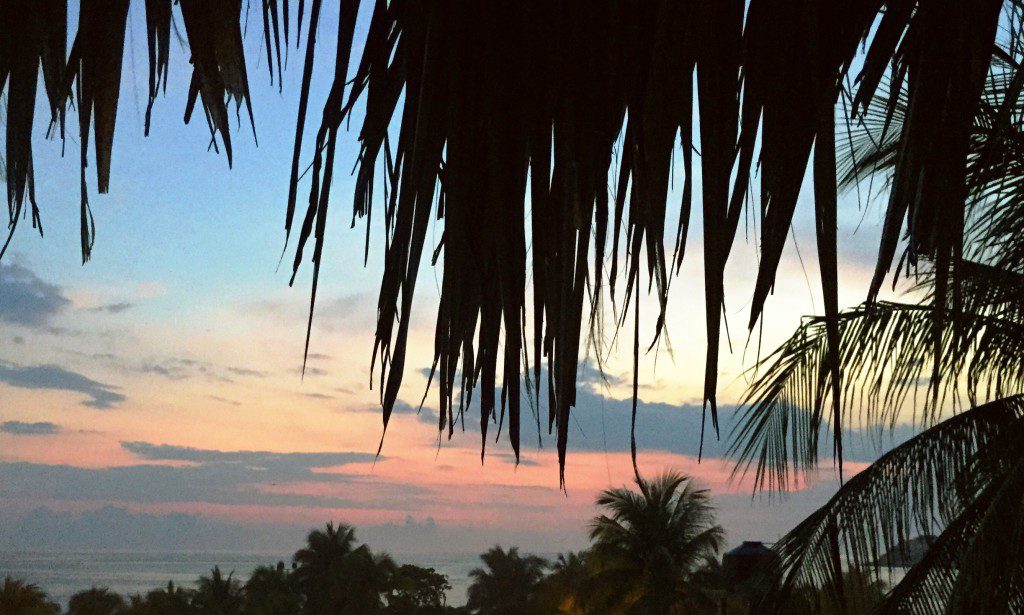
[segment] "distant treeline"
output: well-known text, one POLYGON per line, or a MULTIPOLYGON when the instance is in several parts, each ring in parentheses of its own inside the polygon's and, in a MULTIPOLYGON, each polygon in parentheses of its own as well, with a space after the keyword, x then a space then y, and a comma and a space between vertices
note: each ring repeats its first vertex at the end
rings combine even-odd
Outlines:
MULTIPOLYGON (((290 566, 283 562, 254 569, 245 584, 216 567, 189 589, 170 583, 147 593, 123 596, 106 588, 92 588, 73 595, 68 604, 67 615, 438 615, 445 614, 522 615, 632 613, 683 613, 701 615, 744 615, 751 613, 768 587, 767 575, 775 555, 759 543, 749 543, 719 559, 725 532, 716 522, 707 491, 695 487, 689 478, 669 472, 653 480, 637 479, 637 489, 608 489, 596 499, 601 513, 590 522, 590 549, 562 554, 553 561, 496 546, 480 555, 482 566, 472 571, 466 606, 455 607, 448 605, 449 579, 434 569, 398 563, 389 555, 357 543, 353 527, 329 524, 308 534, 305 545, 294 553, 290 566)), ((853 570, 847 574, 846 610, 832 603, 829 595, 808 587, 797 593, 799 612, 867 612, 886 594, 884 586, 853 570)), ((53 615, 62 611, 40 587, 8 577, 0 588, 0 615, 53 615)))

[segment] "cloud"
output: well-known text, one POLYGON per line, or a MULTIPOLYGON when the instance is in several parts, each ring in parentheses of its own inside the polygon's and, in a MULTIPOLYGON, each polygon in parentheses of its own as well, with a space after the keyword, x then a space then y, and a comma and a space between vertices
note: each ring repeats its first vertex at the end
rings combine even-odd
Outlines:
POLYGON ((124 401, 126 397, 117 391, 117 387, 95 381, 83 375, 52 364, 46 365, 22 366, 0 361, 0 382, 19 388, 69 391, 82 393, 90 398, 81 404, 92 409, 104 410, 124 401))
POLYGON ((144 363, 137 368, 140 373, 161 376, 173 380, 182 380, 190 377, 185 369, 169 362, 166 364, 144 363))
POLYGON ((242 375, 263 374, 254 370, 245 370, 241 368, 225 368, 208 362, 195 359, 178 357, 167 357, 150 360, 137 364, 115 357, 110 362, 120 369, 144 374, 160 376, 172 380, 183 380, 200 377, 216 382, 227 383, 233 382, 231 375, 242 375))
POLYGON ((118 303, 107 304, 89 308, 89 311, 94 312, 99 312, 113 314, 119 314, 135 307, 135 304, 130 302, 116 302, 118 303))
MULTIPOLYGON (((720 438, 715 432, 709 420, 705 422, 701 405, 689 403, 675 404, 645 401, 641 398, 638 402, 635 429, 636 441, 640 450, 661 451, 696 457, 700 454, 707 458, 723 458, 728 457, 729 435, 738 420, 737 409, 734 405, 719 405, 720 438)), ((570 411, 569 450, 608 452, 629 452, 632 418, 632 399, 628 397, 619 399, 601 394, 601 386, 578 386, 575 407, 570 411)), ((844 459, 855 462, 876 460, 882 452, 914 435, 909 426, 898 426, 891 431, 874 428, 844 430, 844 459)), ((524 446, 535 446, 538 439, 536 409, 524 388, 521 403, 521 436, 524 446)), ((465 421, 460 420, 456 409, 456 432, 464 423, 466 431, 480 434, 478 390, 473 395, 474 403, 465 412, 465 421)), ((831 458, 831 440, 828 428, 822 425, 819 440, 819 458, 826 462, 831 458)), ((540 439, 546 447, 554 444, 554 437, 547 432, 547 406, 542 402, 540 411, 540 439)), ((438 421, 437 409, 425 407, 416 419, 436 428, 438 421)), ((601 382, 597 370, 585 369, 582 363, 580 373, 586 375, 586 382, 601 382)), ((496 426, 492 423, 488 430, 489 436, 495 433, 496 426)), ((495 400, 500 400, 500 389, 495 389, 495 400)), ((507 418, 502 429, 507 433, 507 418)), ((546 382, 546 375, 542 375, 542 382, 546 382)), ((429 437, 437 438, 434 431, 429 437)))
POLYGON ((45 508, 38 508, 24 515, 14 518, 0 519, 0 546, 10 549, 53 550, 64 551, 68 550, 177 551, 184 548, 200 550, 236 550, 246 544, 248 549, 258 544, 274 549, 295 548, 285 540, 290 533, 274 526, 256 527, 213 521, 191 514, 157 514, 134 513, 118 506, 106 505, 98 509, 81 512, 60 512, 45 508))
POLYGON ((164 445, 145 442, 123 442, 122 447, 142 459, 135 465, 93 468, 20 462, 0 463, 0 510, 16 503, 53 501, 74 502, 133 502, 139 504, 191 503, 236 506, 284 506, 415 511, 433 502, 436 495, 431 488, 409 483, 390 483, 357 472, 343 472, 334 468, 374 460, 373 453, 351 452, 310 452, 226 451, 164 445), (159 462, 187 462, 173 465, 159 462))
POLYGON ((256 467, 269 467, 275 465, 301 466, 305 468, 338 466, 347 464, 371 462, 376 458, 373 453, 349 452, 308 453, 304 452, 281 453, 262 451, 226 451, 169 445, 161 445, 138 441, 125 441, 120 443, 124 449, 147 460, 164 461, 185 461, 201 463, 239 463, 256 467))
MULTIPOLYGON (((267 523, 247 523, 227 522, 187 513, 158 514, 134 511, 119 505, 105 505, 98 508, 77 512, 54 510, 48 507, 38 507, 21 514, 0 517, 0 550, 23 551, 179 552, 185 550, 202 553, 219 552, 218 560, 224 569, 227 562, 237 561, 243 567, 235 569, 236 575, 246 575, 255 564, 224 552, 252 554, 261 563, 271 564, 302 546, 311 525, 322 526, 330 517, 315 522, 267 523)), ((586 544, 583 532, 569 536, 560 531, 516 532, 490 526, 441 525, 428 516, 419 521, 410 514, 402 521, 356 526, 356 538, 374 549, 395 553, 403 561, 412 556, 411 563, 431 566, 462 577, 462 588, 469 584, 468 571, 478 564, 475 555, 496 543, 520 545, 523 551, 546 551, 564 548, 580 549, 586 544), (448 556, 438 559, 438 553, 472 555, 455 561, 448 556)), ((193 562, 195 575, 209 573, 201 568, 207 562, 193 562)), ((450 602, 460 604, 460 598, 449 592, 450 602)), ((193 583, 196 577, 182 577, 182 583, 193 583)), ((53 597, 61 598, 58 587, 53 597)))
POLYGON ((15 263, 7 264, 0 263, 0 321, 27 327, 40 328, 50 323, 51 319, 67 309, 72 304, 60 286, 45 282, 28 269, 15 263))
POLYGON ((327 394, 316 392, 303 392, 302 395, 309 398, 313 399, 322 400, 332 400, 335 398, 332 396, 327 394))
MULTIPOLYGON (((376 297, 369 293, 356 293, 339 297, 316 299, 316 309, 313 315, 313 325, 323 327, 325 331, 336 331, 344 325, 360 325, 375 321, 376 297)), ((305 321, 309 316, 309 301, 305 300, 267 299, 245 303, 239 308, 247 314, 257 314, 276 320, 293 322, 297 320, 305 321)))
POLYGON ((266 372, 249 368, 231 367, 226 367, 227 371, 235 375, 245 377, 251 377, 262 378, 266 376, 266 372))
POLYGON ((60 427, 51 422, 33 422, 7 421, 0 424, 0 432, 7 433, 13 435, 53 435, 60 432, 60 427))
MULTIPOLYGON (((394 404, 392 412, 395 414, 416 414, 419 410, 419 405, 413 405, 401 400, 396 400, 394 404)), ((381 410, 380 405, 374 405, 373 408, 375 412, 380 412, 381 410)))
POLYGON ((595 389, 603 388, 605 386, 621 386, 631 381, 628 378, 605 371, 604 374, 598 367, 593 365, 588 360, 579 364, 577 371, 577 385, 588 385, 595 389))
POLYGON ((234 406, 238 406, 242 405, 240 401, 235 400, 216 395, 207 395, 208 398, 221 403, 229 404, 234 406))
MULTIPOLYGON (((400 399, 396 399, 393 406, 392 414, 416 414, 419 409, 419 405, 410 404, 400 399)), ((374 402, 351 408, 346 408, 344 412, 362 412, 378 414, 383 410, 379 402, 374 402)), ((425 407, 423 413, 429 413, 436 418, 436 412, 425 407)))
POLYGON ((338 323, 350 321, 354 318, 365 317, 364 311, 372 316, 374 312, 369 309, 373 306, 373 297, 368 293, 354 293, 319 302, 314 316, 338 323))

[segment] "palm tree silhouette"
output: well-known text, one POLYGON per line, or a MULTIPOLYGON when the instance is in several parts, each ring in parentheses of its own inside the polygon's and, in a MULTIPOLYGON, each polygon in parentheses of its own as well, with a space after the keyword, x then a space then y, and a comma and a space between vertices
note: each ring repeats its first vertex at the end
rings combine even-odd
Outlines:
MULTIPOLYGON (((857 568, 852 568, 842 573, 843 594, 841 598, 827 588, 823 588, 813 585, 804 585, 794 588, 787 605, 791 612, 810 613, 818 615, 844 615, 852 613, 876 613, 887 595, 887 584, 874 574, 857 568)), ((943 612, 939 609, 933 612, 943 612)))
POLYGON ((68 604, 67 615, 124 615, 127 611, 127 605, 122 596, 105 588, 93 588, 79 592, 71 597, 68 604))
POLYGON ((166 587, 148 592, 145 596, 133 595, 129 597, 129 605, 128 612, 133 615, 195 615, 199 613, 193 603, 194 590, 185 589, 175 585, 173 581, 169 581, 166 587))
POLYGON ((350 553, 345 559, 344 574, 347 591, 344 613, 356 614, 377 612, 384 608, 384 596, 393 590, 398 567, 387 553, 373 553, 367 545, 361 545, 350 553))
POLYGON ((584 551, 570 552, 559 554, 550 567, 550 571, 543 581, 542 593, 553 611, 567 615, 573 615, 584 613, 584 602, 586 585, 590 572, 587 565, 588 552, 584 551))
POLYGON ((192 599, 192 603, 201 613, 213 615, 235 615, 241 612, 243 600, 242 586, 233 576, 233 571, 225 577, 217 565, 212 569, 210 577, 203 576, 198 579, 197 588, 192 599))
POLYGON ((6 576, 0 588, 0 613, 15 615, 57 615, 60 611, 59 605, 50 601, 46 593, 37 586, 6 576))
POLYGON ((469 575, 472 581, 467 593, 467 607, 471 612, 483 615, 505 615, 538 613, 537 594, 547 563, 543 558, 532 555, 521 556, 517 547, 511 547, 507 551, 496 545, 479 556, 485 566, 473 569, 469 575))
POLYGON ((353 528, 342 524, 335 527, 333 523, 328 523, 324 529, 311 531, 307 537, 307 546, 297 551, 294 555, 293 560, 296 566, 294 573, 297 585, 306 597, 306 608, 312 613, 325 613, 330 611, 333 603, 343 600, 342 591, 342 576, 345 558, 355 549, 355 536, 353 528))
POLYGON ((597 499, 597 505, 606 511, 591 522, 592 547, 589 555, 594 571, 588 583, 588 604, 598 612, 651 613, 688 612, 713 612, 714 604, 691 580, 693 575, 710 559, 715 559, 724 542, 724 530, 714 523, 714 513, 707 490, 697 488, 689 477, 670 471, 652 480, 636 477, 637 490, 619 488, 606 490, 597 499))
MULTIPOLYGON (((893 426, 913 408, 919 433, 846 482, 833 498, 781 540, 775 547, 781 558, 776 585, 763 609, 788 613, 801 586, 824 586, 834 604, 845 603, 844 569, 850 566, 871 577, 881 552, 897 552, 915 535, 939 534, 922 560, 892 589, 881 608, 882 613, 985 612, 1024 612, 1024 522, 1018 510, 1024 491, 1024 241, 1022 122, 1024 111, 1019 95, 1024 76, 1018 69, 1022 48, 1015 42, 997 53, 971 128, 964 204, 965 235, 955 259, 925 263, 908 302, 871 302, 837 315, 835 335, 839 341, 841 381, 837 381, 827 358, 828 319, 810 318, 760 366, 734 434, 732 447, 741 473, 751 470, 759 487, 784 488, 793 482, 791 474, 817 469, 822 426, 831 425, 833 435, 853 426, 851 409, 860 408, 860 421, 893 426), (829 411, 836 402, 846 409, 844 416, 829 411)), ((877 174, 894 181, 899 176, 900 138, 913 118, 909 101, 913 88, 892 83, 888 112, 869 115, 852 129, 841 167, 844 184, 857 185, 877 174)))
POLYGON ((244 587, 244 612, 248 615, 288 615, 301 611, 302 599, 292 575, 286 570, 283 562, 278 562, 277 567, 267 566, 259 566, 253 571, 244 587))
POLYGON ((306 612, 314 614, 357 613, 373 612, 383 606, 383 595, 391 590, 393 577, 397 567, 387 554, 375 554, 365 545, 356 546, 354 529, 343 524, 328 523, 323 530, 313 530, 307 537, 307 546, 294 553, 295 569, 294 574, 297 585, 304 595, 306 612))

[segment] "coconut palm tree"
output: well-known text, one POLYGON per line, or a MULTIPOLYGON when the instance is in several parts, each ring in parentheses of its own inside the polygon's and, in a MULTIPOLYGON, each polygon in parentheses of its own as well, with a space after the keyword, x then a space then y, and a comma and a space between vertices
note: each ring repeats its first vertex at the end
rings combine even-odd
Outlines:
POLYGON ((383 595, 390 591, 397 566, 387 554, 375 554, 365 545, 356 546, 354 529, 343 524, 328 523, 324 530, 313 530, 307 537, 307 546, 295 553, 294 560, 296 566, 293 574, 297 585, 305 599, 305 611, 312 614, 359 613, 375 612, 383 607, 383 595))
MULTIPOLYGON (((456 388, 482 387, 482 426, 497 415, 494 388, 501 373, 512 449, 519 451, 521 357, 539 398, 541 362, 548 361, 549 428, 556 430, 560 464, 564 464, 582 334, 601 332, 600 306, 606 292, 626 307, 638 299, 645 270, 659 302, 656 335, 662 330, 672 275, 684 257, 696 177, 693 152, 699 150, 708 349, 703 397, 716 430, 717 361, 725 291, 724 272, 744 209, 760 219, 758 272, 749 324, 757 324, 774 281, 805 174, 812 172, 825 312, 826 361, 836 387, 840 380, 835 133, 836 110, 846 122, 892 108, 873 99, 886 79, 908 84, 907 121, 894 135, 893 182, 871 295, 875 296, 904 236, 910 263, 926 258, 947 266, 962 246, 970 135, 999 36, 1020 43, 1019 0, 687 0, 589 0, 456 3, 412 0, 373 0, 364 40, 356 40, 360 1, 340 2, 336 29, 321 23, 322 0, 261 3, 267 67, 280 88, 282 37, 286 48, 306 38, 284 232, 297 235, 293 272, 311 257, 315 298, 340 128, 356 108, 361 119, 353 214, 369 221, 378 187, 377 213, 387 237, 376 333, 385 426, 390 417, 404 373, 410 315, 432 216, 444 217, 444 239, 433 252, 444 256, 433 373, 438 379, 442 428, 454 429, 456 388), (317 32, 332 37, 333 78, 314 137, 306 131, 313 67, 318 61, 317 32), (684 176, 677 231, 665 241, 672 160, 680 153, 684 176), (310 178, 306 212, 298 212, 299 181, 310 178)), ((53 134, 65 135, 66 111, 74 98, 80 147, 82 255, 88 260, 95 236, 89 191, 108 192, 129 1, 83 1, 71 51, 67 51, 67 0, 0 4, 0 92, 7 93, 6 171, 10 227, 27 217, 39 227, 46 195, 36 195, 32 155, 37 91, 45 91, 53 134)), ((187 40, 192 72, 186 99, 186 122, 200 104, 214 144, 233 160, 228 101, 246 105, 252 119, 239 0, 146 0, 150 93, 145 122, 166 110, 153 103, 168 84, 172 22, 187 40)), ((938 266, 938 292, 949 286, 950 267, 938 266)), ((634 317, 634 359, 639 355, 638 317, 634 317)))
POLYGON ((588 583, 588 605, 600 612, 643 613, 712 612, 714 605, 690 579, 710 558, 714 558, 724 543, 724 530, 714 523, 714 513, 707 490, 696 488, 691 478, 675 472, 667 472, 650 481, 637 475, 636 490, 621 488, 605 490, 597 499, 597 505, 605 511, 592 520, 590 533, 593 544, 589 555, 595 571, 588 583))
POLYGON ((169 581, 166 587, 148 592, 145 596, 133 595, 129 597, 128 613, 132 615, 194 615, 198 613, 198 609, 193 604, 194 590, 185 589, 175 585, 173 581, 169 581))
POLYGON ((343 570, 345 585, 345 598, 341 612, 355 614, 381 612, 385 606, 385 596, 393 590, 395 583, 398 567, 391 557, 385 553, 373 553, 366 545, 362 545, 347 556, 343 570))
POLYGON ((197 587, 192 599, 193 604, 201 613, 213 615, 236 615, 241 613, 243 598, 242 586, 239 581, 233 578, 233 571, 225 577, 217 565, 212 569, 210 577, 204 576, 200 577, 197 582, 197 587))
POLYGON ((6 576, 0 588, 0 613, 9 613, 13 615, 57 615, 60 611, 59 605, 50 601, 46 593, 37 586, 6 576))
MULTIPOLYGON (((926 262, 908 302, 872 302, 839 314, 833 334, 839 339, 841 382, 835 379, 827 358, 828 319, 807 318, 795 334, 760 365, 732 442, 741 472, 752 470, 759 486, 773 488, 791 485, 792 476, 818 467, 820 440, 850 426, 855 407, 863 421, 893 425, 914 409, 919 433, 845 483, 832 499, 783 538, 775 547, 782 558, 776 585, 762 609, 789 613, 803 586, 824 587, 836 609, 848 602, 843 570, 851 566, 870 576, 880 553, 895 550, 915 535, 939 534, 923 559, 889 592, 879 611, 885 613, 1024 612, 1024 519, 1018 512, 1024 489, 1024 212, 1021 208, 1024 179, 1024 103, 1018 98, 1024 79, 1020 42, 1012 38, 996 55, 970 133, 963 226, 954 257, 926 262), (841 415, 829 411, 838 402, 847 410, 841 415)), ((890 84, 888 112, 871 115, 852 129, 840 179, 855 185, 878 175, 898 183, 901 148, 898 137, 913 120, 909 103, 915 85, 890 84)))
POLYGON ((94 587, 88 590, 78 592, 69 599, 67 615, 124 615, 127 611, 127 605, 122 596, 105 588, 98 588, 94 587))
POLYGON ((587 564, 587 551, 574 552, 570 551, 559 554, 551 565, 549 574, 544 578, 542 592, 545 603, 550 605, 551 611, 567 615, 573 615, 584 613, 584 595, 586 583, 590 573, 587 564))
POLYGON ((520 555, 517 546, 505 550, 498 545, 479 555, 485 566, 471 570, 470 575, 472 583, 468 589, 467 608, 473 613, 484 615, 505 615, 539 613, 538 592, 548 562, 542 558, 534 555, 520 555))
POLYGON ((345 559, 355 548, 355 537, 354 528, 341 524, 335 527, 333 523, 328 523, 323 530, 313 530, 307 537, 307 546, 297 551, 293 558, 295 566, 294 575, 297 585, 306 598, 306 608, 312 613, 328 612, 332 600, 342 600, 342 575, 345 559))
POLYGON ((277 567, 265 566, 257 567, 250 576, 244 587, 244 596, 243 611, 248 615, 287 615, 301 611, 302 597, 296 585, 294 577, 286 570, 283 562, 278 562, 277 567))
POLYGON ((849 613, 874 613, 887 595, 887 585, 875 575, 857 568, 851 568, 842 574, 843 588, 842 601, 831 591, 815 586, 803 586, 796 589, 790 603, 793 612, 812 613, 819 615, 845 615, 849 613))

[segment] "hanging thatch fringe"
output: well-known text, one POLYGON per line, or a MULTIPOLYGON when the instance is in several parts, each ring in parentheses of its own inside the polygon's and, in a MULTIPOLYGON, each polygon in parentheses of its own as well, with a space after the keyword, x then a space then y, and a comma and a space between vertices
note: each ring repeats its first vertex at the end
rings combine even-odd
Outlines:
MULTIPOLYGON (((704 399, 717 430, 716 373, 725 292, 723 275, 744 205, 752 193, 760 196, 760 260, 749 325, 755 326, 771 291, 813 147, 818 248, 827 318, 831 386, 839 387, 835 169, 832 113, 849 76, 854 113, 865 113, 886 76, 909 87, 908 121, 901 124, 894 181, 871 297, 894 262, 902 229, 908 231, 907 263, 934 258, 944 278, 936 284, 937 306, 958 295, 957 263, 964 232, 967 141, 990 60, 1002 2, 944 0, 529 0, 512 3, 459 0, 375 0, 355 75, 348 74, 360 1, 341 0, 333 83, 316 137, 309 202, 299 231, 294 270, 312 237, 315 296, 339 127, 358 100, 366 103, 353 213, 370 221, 377 168, 385 169, 383 214, 386 242, 375 343, 385 427, 401 386, 416 282, 431 217, 444 218, 442 293, 435 338, 433 376, 437 376, 441 418, 450 433, 475 387, 481 387, 481 427, 507 413, 510 441, 519 453, 521 364, 539 402, 542 361, 548 364, 549 429, 556 430, 560 463, 564 463, 582 331, 600 332, 605 260, 611 258, 608 291, 625 316, 645 273, 659 304, 654 344, 662 331, 672 270, 680 268, 690 222, 693 152, 700 152, 708 347, 704 399), (678 133, 683 152, 684 187, 673 251, 665 249, 668 186, 678 133), (694 106, 699 110, 699 141, 692 131, 694 106), (527 306, 527 277, 533 277, 532 311, 527 306), (847 74, 858 56, 864 61, 858 75, 847 74), (611 199, 607 183, 612 172, 619 178, 611 199), (760 190, 751 191, 751 179, 759 166, 760 190), (502 372, 500 411, 493 395, 502 372), (618 277, 626 279, 621 297, 614 292, 618 277)), ((81 138, 83 258, 88 258, 94 235, 85 182, 89 129, 93 127, 99 193, 108 187, 128 1, 85 0, 67 71, 63 67, 64 0, 24 3, 2 0, 0 6, 0 89, 8 92, 7 158, 9 219, 13 229, 27 193, 38 221, 32 193, 31 135, 36 66, 42 64, 54 122, 63 124, 63 108, 76 87, 81 138)), ((194 66, 186 118, 200 99, 213 137, 218 133, 231 163, 227 100, 250 103, 239 24, 240 0, 182 0, 179 4, 194 66)), ((321 1, 312 2, 306 26, 303 1, 293 21, 288 1, 261 0, 268 70, 282 88, 281 24, 287 58, 292 27, 308 36, 285 227, 292 228, 321 1)), ((166 87, 171 6, 169 0, 146 0, 150 69, 147 126, 158 89, 166 87)), ((836 425, 840 424, 837 387, 829 397, 836 425)), ((836 457, 843 458, 837 429, 836 457)))

